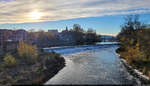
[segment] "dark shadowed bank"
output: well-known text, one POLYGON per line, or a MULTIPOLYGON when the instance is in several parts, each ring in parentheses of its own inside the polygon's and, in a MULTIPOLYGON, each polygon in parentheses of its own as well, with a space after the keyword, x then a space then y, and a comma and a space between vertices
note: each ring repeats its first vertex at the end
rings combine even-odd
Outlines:
POLYGON ((48 80, 54 76, 56 74, 65 66, 65 62, 64 58, 59 55, 61 54, 53 53, 55 52, 49 53, 42 52, 39 54, 38 61, 35 63, 30 63, 26 61, 21 59, 20 61, 19 58, 15 55, 13 55, 18 60, 19 60, 19 61, 16 65, 11 67, 7 67, 1 64, 0 71, 0 85, 23 85, 30 84, 28 85, 37 84, 43 84, 48 80))

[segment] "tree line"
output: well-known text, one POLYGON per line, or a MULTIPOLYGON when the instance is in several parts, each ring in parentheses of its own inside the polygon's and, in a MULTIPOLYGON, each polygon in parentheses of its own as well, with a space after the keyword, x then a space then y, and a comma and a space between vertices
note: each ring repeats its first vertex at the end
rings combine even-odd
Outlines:
POLYGON ((93 43, 101 41, 100 39, 100 35, 97 35, 95 30, 91 28, 90 28, 86 31, 82 28, 81 27, 79 24, 74 24, 73 27, 73 29, 70 29, 70 33, 71 33, 74 40, 75 40, 75 44, 93 44, 93 43))
MULTIPOLYGON (((90 44, 93 44, 97 42, 101 41, 100 36, 101 35, 98 35, 94 29, 90 28, 87 31, 82 28, 79 24, 75 24, 72 26, 74 27, 68 30, 68 28, 66 28, 67 33, 66 31, 65 35, 67 35, 65 39, 69 38, 70 35, 72 37, 70 38, 74 41, 72 41, 74 45, 90 44)), ((63 45, 60 43, 64 42, 65 44, 65 41, 62 41, 60 38, 60 36, 55 34, 51 32, 45 32, 42 30, 35 32, 34 30, 30 30, 28 33, 27 41, 30 43, 32 43, 38 46, 39 47, 49 47, 51 43, 52 44, 56 44, 52 46, 63 45)))

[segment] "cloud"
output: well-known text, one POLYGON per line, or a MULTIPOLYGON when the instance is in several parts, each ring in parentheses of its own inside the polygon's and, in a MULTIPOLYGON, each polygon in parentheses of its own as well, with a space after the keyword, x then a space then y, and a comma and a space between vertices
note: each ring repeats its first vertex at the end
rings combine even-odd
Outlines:
POLYGON ((130 14, 137 14, 150 12, 150 4, 149 6, 150 0, 70 0, 72 1, 64 0, 0 0, 0 9, 1 7, 0 16, 0 24, 13 23, 35 22, 48 21, 58 20, 67 19, 77 18, 84 17, 91 17, 100 16, 111 15, 130 14), (38 11, 42 13, 44 15, 40 18, 42 19, 36 20, 32 19, 27 15, 34 11, 38 11))

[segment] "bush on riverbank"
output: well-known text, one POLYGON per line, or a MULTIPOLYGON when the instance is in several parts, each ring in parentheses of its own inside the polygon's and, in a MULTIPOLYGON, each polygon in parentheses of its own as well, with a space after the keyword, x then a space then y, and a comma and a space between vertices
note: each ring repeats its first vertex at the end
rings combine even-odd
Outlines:
POLYGON ((5 66, 10 67, 16 65, 16 60, 11 54, 7 54, 4 58, 4 62, 5 66))
POLYGON ((25 48, 23 48, 23 46, 21 46, 18 48, 18 52, 4 55, 0 57, 0 84, 6 85, 15 84, 41 84, 45 82, 45 81, 49 79, 53 76, 61 69, 65 66, 65 61, 63 57, 62 58, 59 54, 52 52, 54 53, 49 53, 39 52, 37 53, 36 48, 35 46, 30 45, 23 42, 21 43, 23 44, 25 48), (37 56, 36 59, 32 58, 32 56, 35 57, 33 56, 37 56), (30 54, 31 55, 28 55, 26 54, 30 54), (36 53, 36 55, 35 54, 33 53, 36 53), (6 57, 3 57, 4 56, 6 57))
POLYGON ((138 16, 130 16, 126 18, 126 21, 122 28, 122 30, 117 37, 120 43, 120 48, 118 48, 117 53, 121 54, 120 55, 120 57, 124 58, 127 62, 129 64, 135 68, 139 70, 150 77, 150 67, 149 69, 150 63, 150 52, 149 54, 150 48, 150 38, 149 40, 150 34, 150 30, 149 26, 148 26, 145 24, 143 24, 139 21, 138 16))

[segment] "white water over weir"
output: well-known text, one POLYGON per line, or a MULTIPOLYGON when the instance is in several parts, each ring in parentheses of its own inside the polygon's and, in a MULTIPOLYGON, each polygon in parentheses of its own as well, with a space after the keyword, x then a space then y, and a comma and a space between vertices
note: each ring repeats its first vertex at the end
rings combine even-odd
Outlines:
POLYGON ((63 55, 65 59, 66 63, 66 67, 65 67, 60 71, 52 78, 45 83, 46 84, 51 84, 55 85, 62 84, 100 84, 105 85, 109 84, 124 85, 129 85, 134 83, 132 76, 130 76, 121 63, 119 58, 115 51, 118 47, 116 44, 96 44, 98 45, 93 45, 75 46, 69 47, 49 48, 45 48, 44 52, 49 52, 54 51, 63 55))

